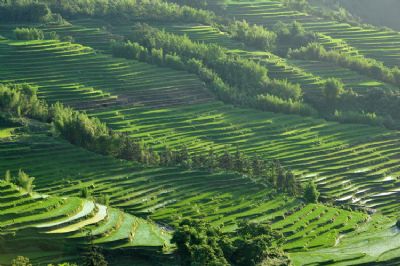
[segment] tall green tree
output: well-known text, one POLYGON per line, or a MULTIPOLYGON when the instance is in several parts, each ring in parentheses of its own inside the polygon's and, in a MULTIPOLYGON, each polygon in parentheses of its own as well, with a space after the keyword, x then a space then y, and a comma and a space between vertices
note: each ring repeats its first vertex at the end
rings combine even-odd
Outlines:
POLYGON ((319 193, 315 184, 312 180, 311 183, 310 181, 306 187, 305 186, 304 193, 304 199, 309 203, 317 203, 320 193, 319 193))

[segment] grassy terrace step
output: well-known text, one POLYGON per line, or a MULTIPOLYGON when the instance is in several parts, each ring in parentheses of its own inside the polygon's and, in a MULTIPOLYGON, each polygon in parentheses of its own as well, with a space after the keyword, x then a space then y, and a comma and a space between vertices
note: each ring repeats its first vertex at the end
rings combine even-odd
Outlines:
POLYGON ((337 239, 334 247, 328 248, 323 248, 316 251, 294 253, 290 255, 295 265, 339 265, 343 266, 348 265, 373 265, 394 265, 398 264, 398 257, 400 249, 400 231, 394 227, 394 221, 378 215, 374 215, 369 223, 362 226, 355 231, 347 235, 344 235, 337 239))
MULTIPOLYGON (((99 59, 115 60, 105 56, 96 60, 99 55, 90 55, 90 63, 86 64, 86 59, 79 57, 84 63, 85 69, 80 72, 75 69, 79 62, 62 62, 62 66, 50 68, 55 76, 67 76, 70 72, 71 78, 67 85, 56 79, 52 83, 67 89, 68 94, 50 95, 58 91, 49 86, 47 90, 42 90, 44 98, 64 100, 75 99, 75 105, 88 108, 95 108, 90 112, 105 121, 113 128, 130 134, 138 138, 143 138, 160 149, 167 144, 173 147, 178 147, 184 143, 188 144, 195 151, 205 150, 208 145, 215 145, 217 150, 222 150, 226 144, 231 148, 237 144, 248 153, 258 152, 268 158, 278 158, 285 161, 292 169, 306 176, 318 176, 319 187, 325 196, 347 201, 357 200, 389 212, 396 209, 391 203, 397 194, 398 181, 392 189, 389 184, 383 184, 380 188, 390 193, 388 201, 382 199, 382 192, 371 189, 360 198, 357 194, 369 187, 375 188, 377 184, 373 182, 360 186, 365 177, 377 181, 386 176, 393 176, 397 180, 399 169, 395 166, 399 159, 395 157, 398 150, 398 142, 394 142, 393 146, 389 148, 379 144, 382 139, 396 140, 396 134, 386 131, 357 125, 360 130, 356 134, 352 125, 339 125, 321 120, 298 118, 294 116, 278 115, 231 108, 209 100, 209 104, 195 105, 187 108, 177 107, 172 109, 160 108, 160 105, 168 104, 167 94, 174 103, 183 102, 172 97, 175 93, 182 94, 171 84, 169 91, 162 87, 155 89, 143 89, 143 97, 136 91, 131 92, 132 97, 139 98, 148 97, 152 99, 146 102, 151 108, 128 107, 128 102, 121 106, 114 102, 112 108, 100 109, 98 105, 87 105, 91 99, 83 97, 75 88, 68 91, 69 84, 73 84, 72 75, 81 79, 90 78, 88 86, 95 86, 103 81, 102 75, 82 75, 88 72, 94 74, 104 63, 98 63, 99 59), (356 178, 348 174, 367 165, 371 169, 366 173, 362 173, 356 178), (377 143, 377 147, 363 147, 371 139, 375 140, 371 144, 377 143), (247 123, 250 116, 255 121, 251 124, 247 123), (361 150, 365 155, 360 158, 361 150), (96 66, 92 63, 92 59, 96 61, 96 66), (376 194, 377 198, 369 199, 376 194), (347 184, 344 190, 342 184, 347 184)), ((30 50, 37 52, 28 54, 32 56, 36 53, 42 54, 42 49, 57 49, 57 45, 69 45, 52 41, 31 43, 3 41, 1 47, 7 51, 9 57, 18 57, 30 50)), ((9 58, 9 68, 4 68, 4 77, 35 75, 35 69, 30 73, 20 73, 22 69, 9 58)), ((108 83, 112 91, 119 100, 127 96, 117 83, 108 83)), ((152 79, 144 77, 132 73, 130 82, 143 86, 143 80, 147 83, 155 77, 152 71, 152 79)), ((122 65, 127 64, 144 69, 159 69, 148 65, 124 60, 118 60, 122 65)), ((120 81, 119 67, 109 69, 108 79, 120 81)), ((153 84, 153 86, 160 86, 162 78, 164 84, 169 72, 161 72, 156 76, 160 81, 153 84)), ((59 64, 49 53, 47 65, 59 64)), ((185 76, 178 80, 173 76, 174 84, 187 82, 185 76)), ((39 83, 44 77, 39 71, 34 80, 39 83)), ((134 206, 134 210, 148 211, 148 209, 134 206)), ((192 95, 190 89, 187 94, 192 95)), ((22 62, 22 58, 17 60, 22 62)))
MULTIPOLYGON (((203 217, 215 225, 224 225, 224 230, 234 230, 238 221, 242 219, 276 222, 297 212, 302 213, 303 203, 274 193, 270 188, 266 188, 245 178, 232 173, 211 173, 199 171, 188 171, 176 168, 143 168, 132 163, 97 155, 45 135, 30 136, 0 142, 0 171, 6 168, 15 171, 21 162, 28 173, 37 177, 36 182, 37 190, 43 193, 54 193, 72 196, 79 194, 82 187, 92 186, 94 196, 108 194, 112 206, 118 206, 133 214, 150 215, 151 218, 164 223, 177 223, 181 217, 203 217), (15 156, 16 146, 25 147, 24 160, 15 156), (64 171, 58 171, 62 164, 64 171), (52 164, 45 163, 51 159, 52 164), (11 148, 11 153, 6 151, 11 148)), ((96 211, 92 212, 94 216, 85 216, 79 222, 76 218, 84 213, 82 207, 66 218, 58 218, 55 222, 45 221, 53 227, 41 228, 41 231, 57 233, 72 239, 81 239, 85 237, 84 233, 76 230, 80 226, 91 229, 97 242, 103 242, 108 247, 127 247, 155 241, 160 244, 167 236, 164 232, 153 225, 146 225, 142 219, 114 213, 108 209, 106 217, 97 222, 95 227, 92 223, 96 211), (130 238, 124 233, 131 232, 130 238)), ((354 228, 365 221, 365 215, 351 214, 355 222, 350 226, 354 228)), ((291 239, 287 244, 287 249, 298 248, 301 244, 302 239, 291 239)), ((348 217, 347 211, 336 210, 344 216, 348 217)), ((316 219, 312 226, 320 224, 316 219)), ((312 239, 319 239, 318 233, 312 239)), ((337 232, 343 231, 339 227, 337 232)), ((335 233, 332 238, 338 237, 335 233)))
POLYGON ((299 12, 290 10, 284 6, 280 1, 274 0, 265 0, 256 2, 246 1, 232 1, 227 5, 226 14, 239 19, 245 19, 252 23, 265 25, 270 27, 274 25, 277 21, 281 20, 287 23, 294 21, 301 22, 307 29, 324 34, 340 42, 343 41, 354 47, 362 54, 368 57, 374 58, 385 63, 387 66, 398 66, 400 62, 400 54, 399 50, 400 44, 400 34, 396 32, 387 31, 379 29, 366 29, 349 25, 350 24, 336 22, 299 12))
MULTIPOLYGON (((85 244, 89 243, 87 231, 93 231, 93 236, 97 237, 96 243, 102 245, 106 248, 112 248, 115 246, 120 246, 118 240, 123 239, 129 240, 125 247, 140 247, 144 248, 151 247, 159 248, 165 245, 169 245, 170 234, 157 226, 141 219, 114 209, 101 205, 97 205, 92 201, 73 197, 71 198, 62 198, 37 194, 28 195, 18 188, 3 181, 0 181, 0 191, 4 192, 12 190, 16 193, 10 193, 9 199, 16 203, 22 198, 32 198, 34 202, 26 202, 15 207, 12 203, 6 209, 2 209, 0 215, 0 229, 7 234, 14 232, 17 236, 14 238, 6 238, 1 240, 2 246, 2 256, 0 256, 0 262, 8 262, 3 260, 10 254, 14 252, 13 245, 19 245, 22 243, 31 243, 36 247, 44 247, 43 253, 55 251, 56 253, 61 244, 61 250, 72 256, 78 254, 68 250, 72 246, 78 244, 85 244), (140 224, 140 232, 136 235, 126 228, 130 226, 116 226, 119 221, 119 217, 123 217, 124 221, 133 222, 140 224), (52 247, 46 247, 45 242, 51 241, 52 247), (110 234, 110 236, 98 237, 99 234, 110 234), (148 236, 141 239, 135 239, 138 237, 142 238, 144 236, 148 236), (72 240, 73 238, 79 241, 77 242, 72 240)), ((24 249, 19 252, 25 252, 24 249)))
POLYGON ((0 44, 0 54, 3 63, 0 69, 3 82, 26 82, 35 84, 39 86, 39 94, 51 102, 60 101, 82 108, 102 105, 119 104, 127 104, 168 105, 187 103, 205 102, 212 98, 201 82, 193 75, 180 71, 171 70, 133 61, 112 58, 108 55, 97 54, 90 48, 74 44, 56 41, 33 41, 27 42, 2 40, 0 44))

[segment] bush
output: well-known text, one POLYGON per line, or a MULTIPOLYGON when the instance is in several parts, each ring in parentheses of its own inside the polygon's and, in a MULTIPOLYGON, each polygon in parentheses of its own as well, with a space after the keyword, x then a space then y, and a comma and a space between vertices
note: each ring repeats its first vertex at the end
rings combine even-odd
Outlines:
POLYGON ((33 177, 31 177, 23 171, 21 170, 20 169, 17 177, 16 180, 16 185, 20 186, 21 187, 29 193, 31 193, 33 190, 33 181, 36 179, 33 177))
POLYGON ((326 99, 329 104, 334 104, 339 97, 343 92, 344 88, 344 85, 341 80, 334 78, 330 78, 326 80, 324 84, 324 94, 326 99))
POLYGON ((316 186, 314 182, 309 182, 305 189, 304 190, 304 199, 309 203, 317 203, 320 194, 318 191, 316 186))
POLYGON ((18 40, 43 40, 44 38, 44 34, 42 30, 35 28, 16 28, 14 31, 15 38, 18 40))
POLYGON ((245 21, 236 21, 228 26, 228 30, 233 38, 243 42, 247 45, 263 50, 268 51, 273 51, 276 47, 276 42, 277 36, 275 32, 269 31, 262 26, 254 25, 250 25, 245 21))
POLYGON ((51 12, 49 8, 45 3, 41 3, 36 1, 22 1, 15 0, 11 1, 3 1, 0 4, 0 20, 9 22, 12 21, 40 22, 45 22, 50 20, 52 16, 51 12))
POLYGON ((10 264, 13 266, 32 266, 32 264, 30 262, 29 258, 21 256, 16 257, 18 258, 13 259, 12 263, 10 264))

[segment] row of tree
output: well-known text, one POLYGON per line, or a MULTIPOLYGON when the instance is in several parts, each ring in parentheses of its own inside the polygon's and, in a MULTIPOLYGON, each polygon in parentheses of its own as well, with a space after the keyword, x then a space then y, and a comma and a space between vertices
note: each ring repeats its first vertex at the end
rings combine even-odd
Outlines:
POLYGON ((173 2, 178 4, 181 5, 185 5, 200 9, 214 9, 221 10, 225 8, 227 3, 227 0, 168 0, 169 2, 173 2))
POLYGON ((145 20, 156 21, 176 21, 211 24, 215 18, 215 14, 213 12, 180 5, 159 0, 105 0, 101 1, 95 0, 78 0, 70 1, 48 0, 13 0, 11 1, 4 1, 0 2, 0 20, 13 21, 46 22, 57 20, 61 21, 60 14, 64 17, 71 18, 79 16, 86 16, 98 17, 113 20, 113 22, 121 21, 130 21, 134 20, 139 21, 145 20))
POLYGON ((296 59, 315 60, 330 62, 335 64, 358 72, 363 75, 369 76, 372 78, 393 84, 400 87, 400 68, 396 67, 392 68, 386 67, 383 63, 379 62, 374 59, 351 55, 343 53, 339 51, 332 50, 328 51, 320 44, 316 43, 311 43, 305 47, 299 49, 293 50, 289 52, 289 56, 296 59))
POLYGON ((244 222, 240 223, 238 229, 233 233, 225 234, 218 228, 214 227, 202 220, 191 220, 185 219, 179 225, 174 232, 172 242, 176 244, 177 248, 177 254, 180 260, 180 264, 184 266, 197 265, 203 265, 226 266, 230 265, 245 266, 255 266, 264 263, 263 265, 290 265, 290 261, 281 248, 284 238, 280 233, 271 229, 270 225, 256 223, 244 222))

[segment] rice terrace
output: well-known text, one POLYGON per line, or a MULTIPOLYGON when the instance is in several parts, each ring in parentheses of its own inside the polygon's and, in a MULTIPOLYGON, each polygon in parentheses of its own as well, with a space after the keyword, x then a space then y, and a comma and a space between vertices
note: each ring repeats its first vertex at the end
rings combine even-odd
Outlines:
POLYGON ((390 0, 18 0, 0 0, 0 266, 129 266, 172 265, 195 266, 316 266, 321 265, 400 266, 400 17, 400 2, 390 0))

